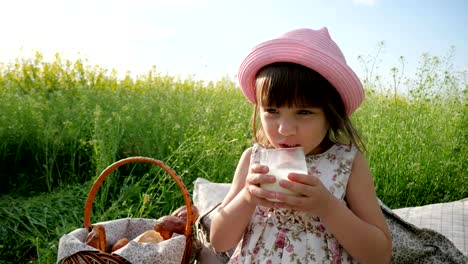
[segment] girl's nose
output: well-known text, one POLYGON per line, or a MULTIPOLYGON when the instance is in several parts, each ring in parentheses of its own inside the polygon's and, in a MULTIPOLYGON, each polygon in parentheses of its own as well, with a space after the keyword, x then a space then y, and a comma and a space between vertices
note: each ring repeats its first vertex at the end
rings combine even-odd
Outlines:
POLYGON ((279 133, 284 136, 290 136, 295 134, 296 132, 296 123, 291 120, 289 120, 283 119, 279 121, 278 130, 279 133))

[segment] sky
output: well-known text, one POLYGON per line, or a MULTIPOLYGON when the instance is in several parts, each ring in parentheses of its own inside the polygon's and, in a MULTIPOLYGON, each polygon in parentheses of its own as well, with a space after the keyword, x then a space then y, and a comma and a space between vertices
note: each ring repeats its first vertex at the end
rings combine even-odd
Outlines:
POLYGON ((79 58, 93 65, 115 70, 123 76, 127 71, 134 76, 145 74, 155 66, 158 72, 178 77, 209 81, 224 78, 235 79, 239 65, 245 56, 255 45, 278 36, 292 29, 305 27, 316 29, 326 26, 331 36, 342 50, 348 63, 362 80, 368 72, 359 56, 369 63, 377 57, 375 71, 384 76, 389 74, 392 66, 403 70, 399 57, 404 56, 404 74, 410 76, 416 73, 423 53, 444 58, 454 46, 452 62, 455 69, 466 73, 468 66, 468 1, 463 0, 259 0, 42 0, 0 1, 0 63, 10 63, 19 58, 29 58, 36 52, 41 52, 46 60, 53 60, 54 54, 59 53, 63 59, 75 60, 79 58), (383 40, 384 46, 378 46, 383 40))

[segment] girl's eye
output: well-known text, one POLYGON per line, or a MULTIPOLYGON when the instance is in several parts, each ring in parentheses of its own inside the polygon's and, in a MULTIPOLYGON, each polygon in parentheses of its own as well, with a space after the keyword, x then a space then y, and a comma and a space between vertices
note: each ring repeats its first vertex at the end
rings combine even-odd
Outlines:
POLYGON ((264 112, 272 114, 277 113, 278 113, 277 109, 273 108, 268 108, 264 109, 264 112))
POLYGON ((308 110, 299 110, 298 113, 300 115, 309 115, 313 114, 313 112, 308 110))

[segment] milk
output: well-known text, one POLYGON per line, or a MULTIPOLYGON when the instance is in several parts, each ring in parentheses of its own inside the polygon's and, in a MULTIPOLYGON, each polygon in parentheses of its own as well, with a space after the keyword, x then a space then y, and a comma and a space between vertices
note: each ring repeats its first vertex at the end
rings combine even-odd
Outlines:
POLYGON ((284 180, 288 180, 288 174, 290 173, 294 173, 307 174, 307 172, 302 170, 285 168, 270 168, 268 174, 276 177, 276 181, 273 183, 265 184, 261 184, 261 188, 271 191, 278 192, 286 194, 295 196, 299 196, 299 194, 279 186, 279 180, 283 179, 284 180))

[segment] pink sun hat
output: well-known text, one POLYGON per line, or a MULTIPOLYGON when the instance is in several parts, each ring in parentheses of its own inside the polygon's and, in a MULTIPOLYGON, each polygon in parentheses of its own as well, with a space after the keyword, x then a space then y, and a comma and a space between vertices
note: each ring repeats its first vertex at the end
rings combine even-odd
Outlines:
POLYGON ((279 37, 262 43, 256 46, 241 63, 238 74, 238 79, 243 93, 250 102, 256 104, 255 82, 258 71, 265 66, 277 62, 289 62, 299 64, 315 70, 330 82, 336 89, 342 98, 347 114, 350 115, 355 111, 362 102, 364 98, 364 90, 361 82, 355 73, 347 64, 343 54, 337 45, 331 38, 326 27, 317 30, 309 29, 298 29, 290 31, 279 37))

